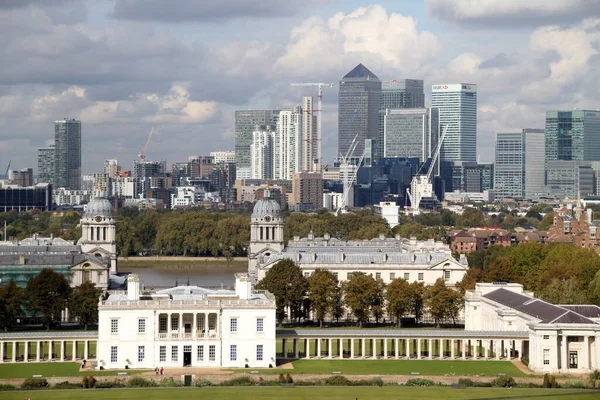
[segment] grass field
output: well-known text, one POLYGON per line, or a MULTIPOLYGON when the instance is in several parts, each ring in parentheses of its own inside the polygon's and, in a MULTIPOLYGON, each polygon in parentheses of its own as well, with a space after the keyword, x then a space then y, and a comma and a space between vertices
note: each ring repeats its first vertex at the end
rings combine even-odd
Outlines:
MULTIPOLYGON (((65 377, 91 375, 99 376, 100 375, 117 375, 118 372, 124 372, 115 370, 105 371, 95 371, 79 372, 80 362, 57 362, 39 363, 35 363, 0 364, 0 379, 21 378, 29 378, 33 375, 41 375, 44 377, 65 377)), ((126 370, 128 375, 138 374, 144 371, 134 370, 126 370)))
POLYGON ((194 399, 229 400, 233 398, 244 399, 264 399, 293 400, 303 399, 318 400, 322 399, 333 400, 339 400, 358 399, 362 400, 381 399, 469 399, 507 399, 511 398, 532 399, 548 396, 555 398, 586 400, 598 399, 599 392, 590 390, 528 389, 474 388, 464 389, 442 388, 380 387, 311 387, 279 388, 249 387, 247 388, 192 388, 170 389, 134 389, 126 390, 116 389, 92 391, 67 390, 61 391, 0 392, 0 400, 29 398, 37 400, 51 399, 56 400, 79 398, 84 398, 88 400, 117 399, 142 399, 146 400, 163 399, 194 399))
MULTIPOLYGON (((278 374, 282 373, 301 374, 330 374, 334 371, 338 371, 345 375, 409 375, 413 372, 418 372, 422 375, 439 376, 449 375, 458 376, 496 376, 499 372, 514 377, 527 376, 509 361, 473 361, 403 360, 297 360, 292 362, 294 369, 260 369, 258 374, 278 374)), ((248 370, 235 370, 236 373, 248 372, 248 370)))

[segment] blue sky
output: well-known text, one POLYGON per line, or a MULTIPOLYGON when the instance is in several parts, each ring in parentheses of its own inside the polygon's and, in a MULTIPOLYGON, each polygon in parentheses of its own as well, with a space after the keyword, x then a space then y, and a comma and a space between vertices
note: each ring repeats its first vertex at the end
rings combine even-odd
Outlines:
MULTIPOLYGON (((322 81, 335 82, 360 61, 382 79, 415 78, 425 80, 427 103, 432 83, 465 82, 478 83, 478 152, 483 160, 492 160, 494 133, 543 127, 546 109, 600 108, 600 94, 596 87, 600 79, 600 0, 468 0, 380 1, 372 4, 358 1, 306 0, 297 3, 278 0, 222 0, 218 2, 173 0, 0 0, 0 50, 4 64, 0 72, 0 166, 12 159, 14 168, 36 167, 36 147, 53 140, 53 120, 68 117, 83 119, 84 172, 99 171, 105 158, 118 158, 123 168, 129 168, 153 124, 159 132, 150 145, 147 158, 166 159, 169 164, 216 150, 234 149, 233 114, 235 110, 297 104, 309 90, 289 87, 290 82, 322 81)), ((323 153, 326 162, 331 161, 337 152, 337 91, 325 91, 323 153)))

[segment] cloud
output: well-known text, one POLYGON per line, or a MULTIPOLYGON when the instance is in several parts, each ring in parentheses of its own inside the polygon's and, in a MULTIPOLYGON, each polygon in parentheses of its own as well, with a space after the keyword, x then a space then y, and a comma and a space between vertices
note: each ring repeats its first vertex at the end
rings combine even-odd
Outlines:
POLYGON ((439 19, 460 24, 475 25, 490 27, 515 26, 534 26, 570 23, 588 17, 600 15, 600 0, 470 0, 426 0, 426 6, 428 13, 439 19))
POLYGON ((257 18, 288 17, 295 14, 304 9, 313 9, 320 4, 329 2, 325 0, 305 0, 301 2, 270 0, 251 1, 247 0, 221 0, 217 1, 207 0, 117 0, 111 16, 116 19, 140 21, 181 22, 214 22, 242 18, 257 18))

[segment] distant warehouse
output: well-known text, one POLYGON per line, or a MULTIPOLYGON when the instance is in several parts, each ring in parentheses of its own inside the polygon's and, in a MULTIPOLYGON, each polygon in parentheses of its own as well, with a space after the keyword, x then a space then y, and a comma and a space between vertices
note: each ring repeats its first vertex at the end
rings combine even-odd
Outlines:
POLYGON ((0 212, 5 212, 13 210, 20 212, 36 209, 43 211, 47 211, 52 210, 52 185, 47 183, 40 183, 33 186, 24 187, 20 187, 16 185, 0 183, 0 212))

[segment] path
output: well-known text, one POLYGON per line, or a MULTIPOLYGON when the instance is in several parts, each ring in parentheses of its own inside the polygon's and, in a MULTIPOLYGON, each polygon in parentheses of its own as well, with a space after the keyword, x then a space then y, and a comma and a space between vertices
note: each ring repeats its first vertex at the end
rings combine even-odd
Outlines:
POLYGON ((519 370, 528 375, 532 375, 533 373, 528 367, 523 364, 521 360, 515 359, 510 361, 512 362, 512 364, 516 366, 519 370))

